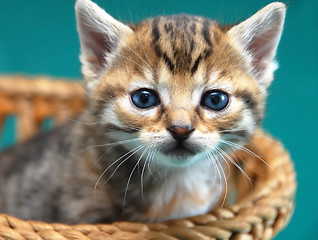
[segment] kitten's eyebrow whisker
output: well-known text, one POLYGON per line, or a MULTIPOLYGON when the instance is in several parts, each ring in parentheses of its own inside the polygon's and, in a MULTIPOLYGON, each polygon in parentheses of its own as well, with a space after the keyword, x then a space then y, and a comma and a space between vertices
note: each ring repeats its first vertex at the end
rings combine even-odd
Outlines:
POLYGON ((134 54, 138 57, 145 63, 148 68, 151 68, 148 62, 145 61, 137 52, 133 50, 126 44, 124 46, 128 49, 134 54))
POLYGON ((134 63, 140 67, 141 69, 146 70, 148 70, 144 67, 146 66, 143 66, 139 63, 133 60, 132 59, 125 56, 121 54, 117 53, 116 54, 116 55, 125 59, 132 62, 133 63, 134 63))
MULTIPOLYGON (((143 46, 139 37, 138 35, 138 40, 139 44, 143 51, 147 60, 150 62, 151 65, 153 65, 146 52, 143 46)), ((149 63, 147 63, 149 67, 150 67, 149 64, 149 63)))

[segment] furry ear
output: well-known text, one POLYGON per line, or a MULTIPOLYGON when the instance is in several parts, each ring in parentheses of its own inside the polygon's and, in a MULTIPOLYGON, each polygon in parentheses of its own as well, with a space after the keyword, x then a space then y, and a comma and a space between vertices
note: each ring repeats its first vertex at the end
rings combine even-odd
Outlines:
POLYGON ((268 5, 246 20, 230 29, 227 33, 237 42, 239 42, 239 46, 247 55, 253 70, 252 73, 263 88, 266 89, 272 81, 274 72, 278 66, 275 60, 276 51, 282 33, 285 16, 286 8, 284 4, 279 2, 275 2, 268 5))
POLYGON ((82 64, 82 72, 88 83, 88 89, 93 87, 103 72, 105 72, 109 66, 118 49, 119 43, 125 35, 131 33, 132 31, 128 26, 116 20, 108 14, 102 9, 90 0, 77 0, 75 7, 77 24, 77 29, 79 34, 81 49, 80 59, 82 64))

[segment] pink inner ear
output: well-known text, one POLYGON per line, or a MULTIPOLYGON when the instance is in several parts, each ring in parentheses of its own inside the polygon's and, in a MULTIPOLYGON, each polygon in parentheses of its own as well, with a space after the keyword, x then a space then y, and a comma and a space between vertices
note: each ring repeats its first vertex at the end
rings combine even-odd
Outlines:
POLYGON ((84 43, 86 48, 90 50, 89 57, 90 55, 90 59, 86 59, 89 61, 95 64, 99 64, 100 66, 104 64, 105 64, 105 54, 110 52, 111 51, 111 47, 106 38, 105 39, 105 34, 99 33, 101 32, 92 31, 88 31, 86 32, 87 38, 84 43))
POLYGON ((256 73, 260 73, 265 70, 268 66, 269 62, 272 61, 275 54, 276 48, 276 43, 275 39, 276 35, 273 31, 270 31, 263 33, 258 36, 254 36, 248 48, 251 53, 252 53, 253 57, 252 64, 254 66, 256 73))

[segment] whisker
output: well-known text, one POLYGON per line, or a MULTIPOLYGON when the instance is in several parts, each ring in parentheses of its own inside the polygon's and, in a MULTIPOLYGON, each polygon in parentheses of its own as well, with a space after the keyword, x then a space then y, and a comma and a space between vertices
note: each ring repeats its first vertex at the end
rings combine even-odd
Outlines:
POLYGON ((140 139, 138 138, 134 138, 132 139, 128 139, 115 142, 109 143, 104 144, 96 145, 89 146, 79 152, 83 152, 92 148, 102 147, 111 146, 115 146, 129 143, 138 141, 140 139))
MULTIPOLYGON (((215 160, 212 155, 213 154, 211 154, 206 150, 204 150, 205 153, 210 161, 208 161, 209 163, 209 168, 211 163, 211 161, 215 169, 215 165, 213 163, 215 160)), ((214 174, 213 184, 215 184, 216 180, 216 174, 214 174)))
MULTIPOLYGON (((108 166, 102 173, 97 180, 94 187, 94 195, 95 195, 97 187, 101 179, 110 168, 119 161, 128 155, 129 155, 125 160, 122 161, 120 165, 124 163, 122 162, 124 162, 136 152, 143 146, 138 146, 136 147, 123 155, 115 161, 108 166), (128 154, 132 154, 130 155, 128 154)), ((117 166, 117 167, 110 177, 105 181, 105 183, 110 179, 119 167, 120 166, 117 166)))
POLYGON ((281 146, 283 144, 281 142, 271 137, 266 134, 263 134, 262 136, 272 141, 281 146))
POLYGON ((273 167, 269 165, 266 161, 259 156, 258 155, 247 148, 238 144, 225 140, 218 140, 221 142, 230 146, 236 147, 235 148, 243 151, 259 159, 260 160, 267 166, 271 169, 273 170, 273 167))
MULTIPOLYGON (((156 147, 154 151, 153 150, 153 154, 151 160, 153 163, 153 164, 157 164, 157 166, 160 166, 160 162, 157 162, 161 160, 159 158, 155 158, 155 154, 156 156, 157 152, 162 151, 160 150, 164 147, 156 147)), ((159 176, 159 178, 163 177, 161 175, 161 171, 157 171, 157 172, 159 176)), ((167 174, 167 172, 169 169, 169 167, 167 171, 164 172, 167 174)))
POLYGON ((225 152, 218 147, 216 146, 215 145, 215 150, 219 153, 220 157, 221 157, 227 166, 228 171, 230 174, 230 166, 228 162, 227 162, 225 158, 226 156, 223 154, 225 152), (223 153, 221 152, 223 151, 223 153))
POLYGON ((236 150, 231 146, 230 146, 232 149, 235 159, 234 161, 238 163, 239 165, 240 166, 241 166, 240 162, 242 162, 245 166, 246 169, 248 169, 254 173, 261 174, 254 169, 254 168, 249 165, 239 153, 238 151, 234 151, 236 150))
MULTIPOLYGON (((125 190, 123 202, 123 213, 125 210, 125 204, 128 190, 130 181, 135 170, 139 164, 145 152, 145 150, 149 147, 146 147, 146 148, 142 153, 139 158, 132 170, 128 178, 128 179, 125 190)), ((138 150, 138 151, 143 148, 146 146, 141 146, 143 147, 138 150)))
POLYGON ((95 166, 97 166, 98 163, 104 158, 106 154, 110 152, 113 148, 113 146, 110 147, 104 151, 102 155, 96 160, 96 162, 95 166))
POLYGON ((154 156, 156 152, 156 149, 154 149, 154 150, 150 152, 150 155, 147 167, 148 167, 148 170, 152 176, 154 176, 151 170, 150 164, 153 162, 154 156))
MULTIPOLYGON (((221 172, 222 173, 225 185, 225 192, 222 203, 220 208, 224 208, 223 207, 225 204, 226 198, 228 194, 228 181, 226 175, 220 162, 218 161, 216 161, 216 164, 219 164, 221 172)), ((222 191, 220 191, 220 194, 222 194, 222 191)))
MULTIPOLYGON (((210 157, 211 155, 211 159, 213 159, 212 163, 217 173, 217 174, 219 177, 218 179, 222 180, 221 179, 221 174, 219 170, 218 166, 216 162, 218 161, 216 156, 215 155, 213 151, 211 152, 207 152, 210 157)), ((221 186, 220 186, 219 190, 218 197, 220 197, 222 193, 222 182, 220 181, 221 186)), ((216 176, 215 179, 216 181, 216 176)))
POLYGON ((228 133, 235 132, 243 130, 247 130, 244 128, 232 128, 234 129, 229 129, 218 131, 220 133, 228 133))
POLYGON ((207 150, 204 149, 203 151, 206 157, 207 157, 208 167, 206 168, 210 169, 210 167, 212 159, 210 159, 207 153, 207 150))
POLYGON ((68 121, 71 121, 78 124, 87 125, 97 125, 102 123, 100 122, 84 122, 71 118, 67 118, 68 121))
POLYGON ((222 177, 223 176, 224 181, 225 185, 225 191, 222 203, 220 208, 222 208, 224 205, 226 200, 227 192, 228 194, 228 189, 227 178, 225 174, 221 163, 219 162, 217 157, 214 152, 212 152, 210 153, 214 156, 215 162, 214 160, 215 167, 217 170, 219 176, 220 182, 221 185, 219 189, 219 193, 218 196, 220 197, 222 195, 223 191, 222 177), (219 167, 220 165, 220 169, 219 167), (220 171, 221 169, 221 173, 220 171), (222 171, 222 175, 221 174, 222 171))
POLYGON ((146 156, 145 164, 143 168, 145 168, 146 163, 147 163, 148 169, 149 172, 152 177, 153 177, 153 175, 150 169, 149 170, 149 166, 150 156, 152 152, 151 149, 147 152, 147 158, 146 156))
POLYGON ((240 171, 249 181, 251 189, 252 189, 253 186, 252 181, 250 178, 238 163, 230 156, 223 150, 221 148, 217 147, 219 152, 220 152, 220 154, 224 155, 234 166, 240 170, 240 171))
POLYGON ((142 128, 140 127, 134 126, 130 123, 124 120, 121 120, 124 122, 125 126, 126 127, 130 129, 132 129, 138 131, 142 128))
POLYGON ((149 152, 146 151, 149 149, 151 149, 151 146, 148 146, 144 151, 145 154, 147 152, 148 153, 142 169, 141 178, 140 176, 141 186, 141 194, 143 199, 144 199, 144 195, 143 182, 144 175, 147 162, 149 158, 149 152))
POLYGON ((123 163, 127 161, 127 160, 141 149, 145 146, 140 145, 142 146, 139 146, 133 149, 135 149, 133 152, 132 150, 127 153, 131 152, 123 161, 118 164, 113 172, 107 179, 104 183, 104 184, 108 182, 117 171, 123 163))

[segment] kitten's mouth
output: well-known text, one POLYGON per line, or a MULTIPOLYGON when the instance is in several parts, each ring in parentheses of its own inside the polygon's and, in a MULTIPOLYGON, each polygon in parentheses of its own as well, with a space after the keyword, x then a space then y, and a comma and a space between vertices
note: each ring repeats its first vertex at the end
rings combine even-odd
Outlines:
POLYGON ((181 144, 179 144, 173 148, 168 150, 164 152, 166 156, 167 155, 171 157, 184 158, 185 158, 193 156, 196 154, 193 150, 188 149, 188 148, 181 144))

